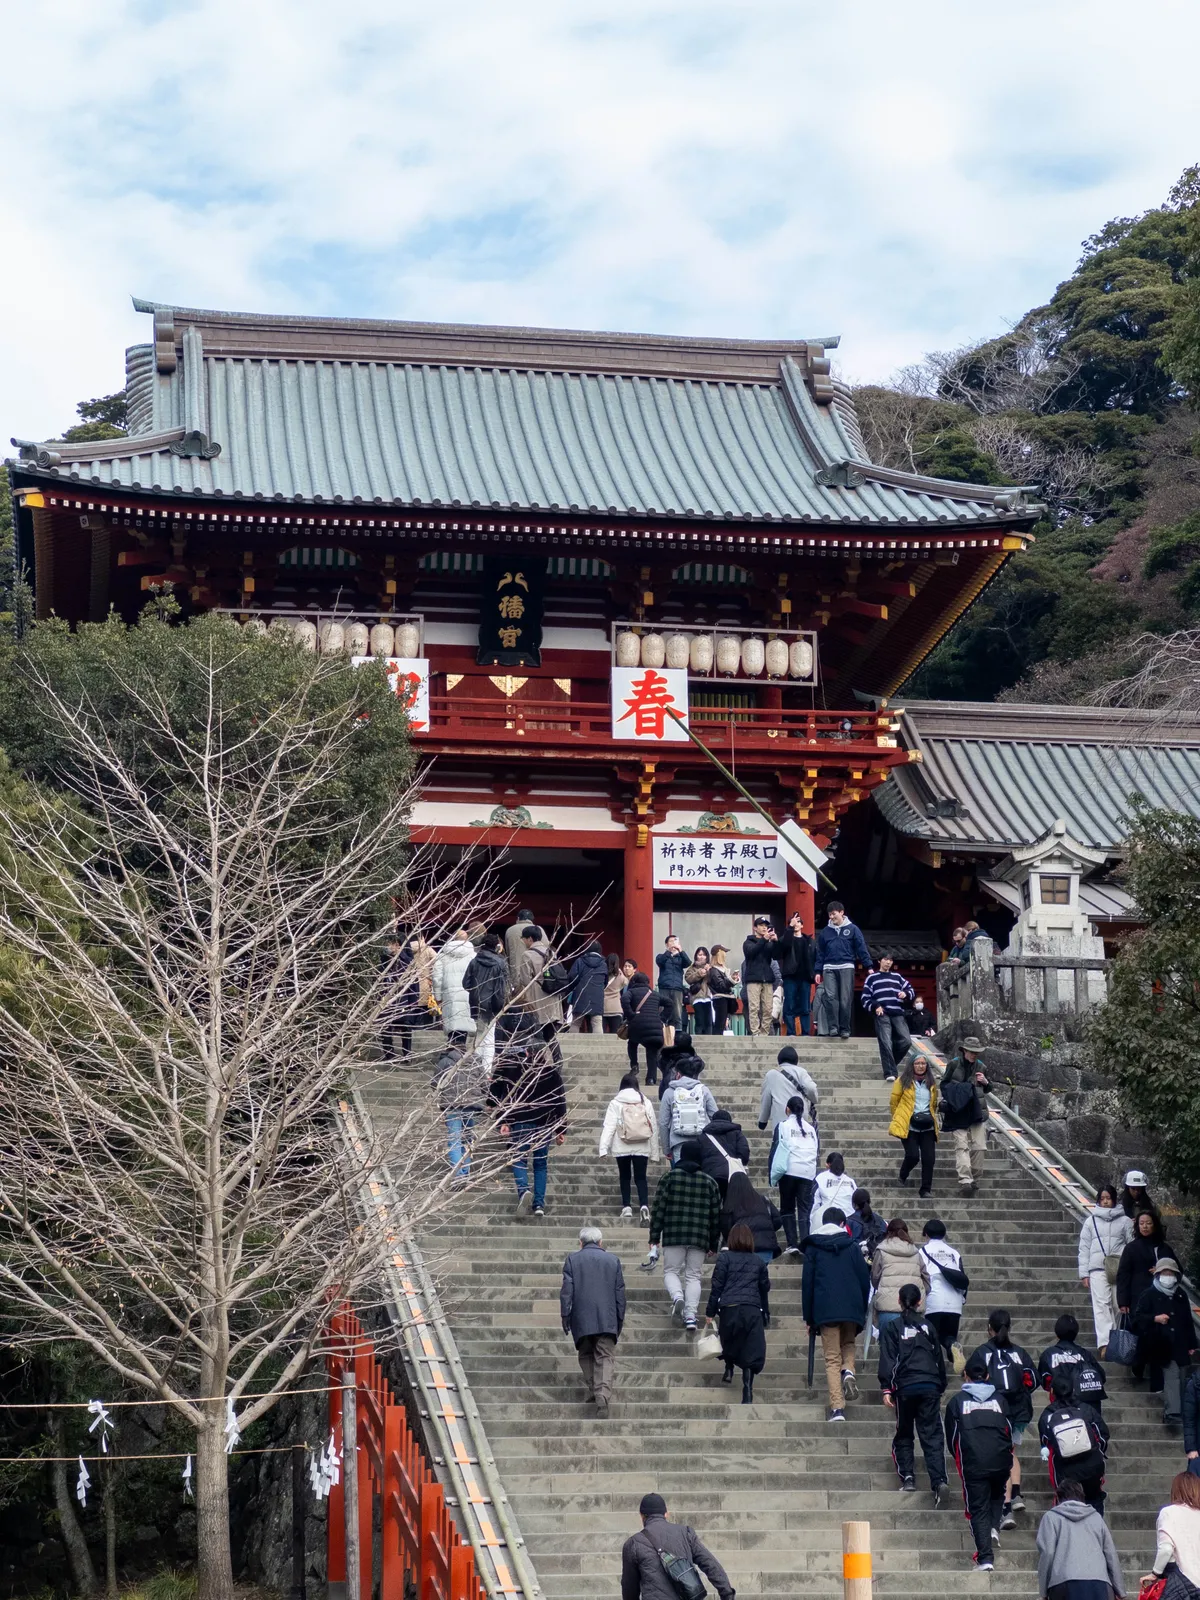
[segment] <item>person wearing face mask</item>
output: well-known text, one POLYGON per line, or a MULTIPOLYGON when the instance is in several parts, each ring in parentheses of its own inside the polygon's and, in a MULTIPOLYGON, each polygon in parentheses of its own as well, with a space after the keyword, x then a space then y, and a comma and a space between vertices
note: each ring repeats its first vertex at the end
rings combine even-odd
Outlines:
POLYGON ((1142 1294, 1133 1311, 1133 1329, 1138 1337, 1138 1361, 1148 1368, 1151 1393, 1163 1393, 1163 1423, 1177 1426, 1182 1420, 1181 1374, 1190 1367, 1197 1343, 1189 1299, 1181 1284, 1181 1269, 1173 1258, 1164 1255, 1157 1261, 1151 1286, 1142 1294))
POLYGON ((932 1193, 937 1136, 938 1088, 931 1075, 927 1058, 917 1053, 907 1060, 891 1090, 889 1134, 902 1142, 904 1153, 898 1181, 905 1186, 912 1170, 919 1162, 921 1167, 920 1199, 928 1198, 932 1193))

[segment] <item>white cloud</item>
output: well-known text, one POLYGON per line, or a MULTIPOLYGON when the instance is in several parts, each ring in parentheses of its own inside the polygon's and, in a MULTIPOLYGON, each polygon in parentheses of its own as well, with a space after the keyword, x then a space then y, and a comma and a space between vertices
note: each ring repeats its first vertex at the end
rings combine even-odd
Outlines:
POLYGON ((120 386, 123 344, 147 337, 127 295, 230 308, 764 336, 842 333, 841 367, 853 378, 879 377, 923 352, 994 332, 1050 293, 1076 260, 1079 240, 1109 217, 1157 204, 1184 165, 1196 159, 1193 64, 1200 53, 1200 16, 1186 0, 1145 0, 1137 16, 1142 49, 1114 50, 1129 21, 1120 0, 1007 0, 1007 4, 801 0, 517 0, 505 7, 479 0, 341 0, 51 0, 7 12, 6 94, 0 102, 0 146, 10 178, 0 253, 0 434, 47 436, 71 420, 75 400, 120 386))

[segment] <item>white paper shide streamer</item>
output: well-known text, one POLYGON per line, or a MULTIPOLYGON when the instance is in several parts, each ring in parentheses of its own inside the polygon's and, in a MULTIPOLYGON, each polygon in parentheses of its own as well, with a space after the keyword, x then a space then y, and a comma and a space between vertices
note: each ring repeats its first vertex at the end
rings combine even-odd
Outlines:
POLYGON ((224 1427, 225 1445, 225 1454, 231 1454, 237 1446, 241 1433, 240 1425, 234 1410, 234 1402, 231 1395, 227 1400, 227 1406, 226 1419, 224 1427))
POLYGON ((333 1430, 331 1430, 329 1441, 323 1451, 314 1453, 310 1459, 310 1481, 315 1497, 319 1500, 326 1499, 332 1488, 340 1482, 341 1457, 338 1451, 333 1430))
POLYGON ((188 1454, 181 1474, 183 1485, 184 1497, 189 1500, 194 1499, 192 1483, 193 1467, 192 1454, 188 1454))
POLYGON ((87 1498, 87 1491, 91 1481, 86 1464, 81 1454, 78 1459, 79 1465, 79 1473, 76 1488, 76 1496, 81 1506, 86 1508, 87 1498))
POLYGON ((115 1430, 115 1425, 110 1412, 106 1408, 102 1401, 94 1399, 88 1402, 87 1412, 94 1417, 88 1429, 89 1434, 95 1433, 98 1427, 100 1431, 99 1440, 102 1454, 108 1454, 109 1438, 115 1430))

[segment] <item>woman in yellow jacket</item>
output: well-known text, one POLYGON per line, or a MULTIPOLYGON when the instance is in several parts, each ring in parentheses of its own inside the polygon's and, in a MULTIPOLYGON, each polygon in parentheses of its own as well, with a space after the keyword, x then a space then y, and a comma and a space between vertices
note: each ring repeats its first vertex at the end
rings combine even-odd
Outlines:
POLYGON ((907 1185, 911 1171, 920 1163, 921 1169, 920 1198, 928 1198, 932 1192, 937 1136, 938 1089, 925 1056, 919 1055, 905 1065, 891 1091, 890 1101, 891 1117, 889 1133, 902 1141, 904 1153, 899 1175, 900 1185, 907 1185))

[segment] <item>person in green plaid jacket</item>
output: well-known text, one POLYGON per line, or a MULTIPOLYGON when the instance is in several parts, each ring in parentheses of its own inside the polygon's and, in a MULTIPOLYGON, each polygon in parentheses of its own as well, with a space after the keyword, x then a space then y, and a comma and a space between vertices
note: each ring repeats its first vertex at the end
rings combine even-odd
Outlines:
POLYGON ((696 1331, 704 1255, 719 1248, 721 1195, 716 1181, 701 1170, 703 1149, 699 1141, 687 1140, 681 1148, 679 1162, 661 1177, 656 1188, 650 1220, 650 1252, 646 1267, 652 1271, 662 1246, 664 1285, 672 1301, 674 1318, 691 1331, 696 1331))

